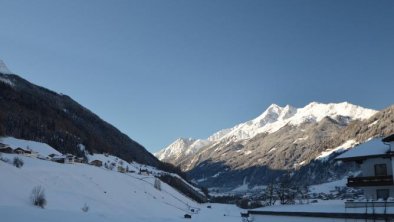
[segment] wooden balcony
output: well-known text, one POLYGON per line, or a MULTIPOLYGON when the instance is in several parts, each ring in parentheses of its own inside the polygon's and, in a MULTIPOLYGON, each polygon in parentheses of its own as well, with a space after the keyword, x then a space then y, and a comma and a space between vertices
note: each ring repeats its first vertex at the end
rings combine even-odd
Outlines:
POLYGON ((390 176, 379 176, 359 177, 349 177, 347 182, 347 186, 350 187, 358 187, 377 186, 387 186, 394 185, 393 180, 393 176, 389 175, 390 176))

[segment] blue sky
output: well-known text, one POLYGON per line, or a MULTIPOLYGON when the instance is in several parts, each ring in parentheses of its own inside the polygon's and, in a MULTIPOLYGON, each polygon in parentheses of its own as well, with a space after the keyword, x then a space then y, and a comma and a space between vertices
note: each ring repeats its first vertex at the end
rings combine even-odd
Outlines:
POLYGON ((394 1, 335 0, 331 1, 255 0, 242 1, 218 0, 191 1, 177 0, 136 1, 128 0, 105 1, 99 0, 46 0, 12 0, 6 1, 0 0, 0 58, 4 60, 11 70, 34 83, 68 95, 109 122, 153 152, 167 145, 179 137, 205 138, 216 131, 256 117, 272 103, 302 107, 312 101, 327 102, 340 102, 345 101, 375 109, 381 109, 393 104, 394 68, 394 1))

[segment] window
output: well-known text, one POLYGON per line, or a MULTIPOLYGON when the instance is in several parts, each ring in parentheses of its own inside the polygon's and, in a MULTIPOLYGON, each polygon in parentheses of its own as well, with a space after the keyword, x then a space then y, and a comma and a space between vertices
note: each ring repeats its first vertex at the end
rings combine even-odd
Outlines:
POLYGON ((380 199, 387 200, 387 199, 389 196, 389 189, 378 189, 376 190, 377 198, 378 199, 380 199))
POLYGON ((387 169, 386 164, 375 164, 375 176, 387 176, 387 169))

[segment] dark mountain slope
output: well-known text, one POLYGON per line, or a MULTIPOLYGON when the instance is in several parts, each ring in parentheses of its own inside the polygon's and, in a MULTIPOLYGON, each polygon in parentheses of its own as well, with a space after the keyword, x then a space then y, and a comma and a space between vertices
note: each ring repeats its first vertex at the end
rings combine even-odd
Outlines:
POLYGON ((81 156, 83 152, 81 152, 79 144, 83 144, 89 152, 95 152, 99 153, 106 152, 117 156, 128 161, 133 160, 145 164, 156 166, 162 165, 157 159, 142 146, 100 118, 96 115, 67 96, 56 93, 42 87, 33 84, 16 75, 0 74, 0 134, 13 137, 44 142, 50 145, 62 153, 71 153, 81 156))

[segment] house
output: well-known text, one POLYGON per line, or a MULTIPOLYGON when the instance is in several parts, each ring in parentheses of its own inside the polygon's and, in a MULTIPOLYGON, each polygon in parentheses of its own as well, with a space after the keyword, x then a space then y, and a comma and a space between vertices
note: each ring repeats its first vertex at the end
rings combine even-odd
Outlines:
POLYGON ((65 157, 65 163, 67 163, 71 164, 75 162, 76 156, 75 156, 71 154, 67 154, 63 157, 65 157))
POLYGON ((31 150, 26 150, 19 147, 15 149, 14 152, 14 153, 19 154, 23 154, 23 155, 27 154, 31 154, 32 153, 31 150))
MULTIPOLYGON (((360 166, 361 174, 354 177, 349 177, 347 181, 347 186, 350 187, 360 188, 364 191, 364 195, 367 200, 386 200, 390 197, 394 197, 393 169, 394 167, 394 134, 382 139, 373 139, 346 152, 337 157, 336 160, 340 160, 344 162, 354 162, 360 166)), ((355 205, 354 203, 349 205, 355 205)))
POLYGON ((150 175, 150 172, 146 169, 141 169, 140 167, 139 174, 142 175, 146 175, 146 176, 150 175))
POLYGON ((28 156, 36 158, 38 158, 39 154, 38 152, 32 150, 28 150, 30 151, 30 155, 29 153, 28 156))
POLYGON ((0 153, 13 153, 13 149, 9 147, 0 147, 0 153))
POLYGON ((102 161, 98 160, 94 160, 92 161, 88 164, 93 165, 99 167, 101 167, 103 165, 102 161))
POLYGON ((47 160, 50 158, 43 155, 38 154, 37 157, 39 159, 43 160, 47 160))
POLYGON ((66 162, 66 158, 63 156, 55 156, 51 158, 51 161, 59 163, 65 163, 66 162))
POLYGON ((74 162, 77 163, 85 163, 85 161, 83 157, 78 157, 74 159, 74 162))
POLYGON ((48 155, 51 159, 52 158, 56 156, 58 155, 53 153, 48 155))

